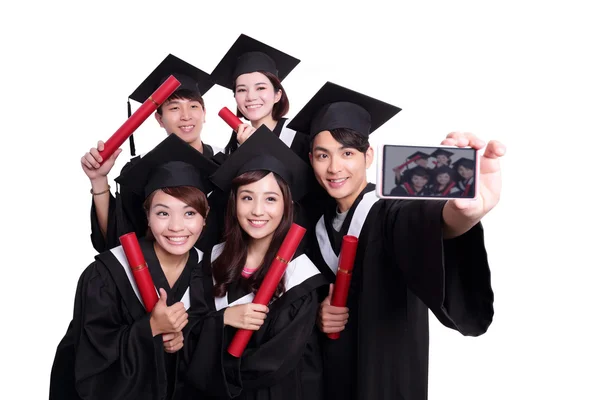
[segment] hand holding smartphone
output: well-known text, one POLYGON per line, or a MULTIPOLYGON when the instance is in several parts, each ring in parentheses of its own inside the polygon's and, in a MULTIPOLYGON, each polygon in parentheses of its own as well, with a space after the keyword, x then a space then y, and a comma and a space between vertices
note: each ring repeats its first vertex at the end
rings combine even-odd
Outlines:
POLYGON ((475 199, 477 192, 479 164, 476 150, 471 148, 464 148, 444 146, 381 145, 379 150, 376 191, 378 197, 385 199, 409 199, 430 200, 453 199, 459 198, 468 199, 475 199))

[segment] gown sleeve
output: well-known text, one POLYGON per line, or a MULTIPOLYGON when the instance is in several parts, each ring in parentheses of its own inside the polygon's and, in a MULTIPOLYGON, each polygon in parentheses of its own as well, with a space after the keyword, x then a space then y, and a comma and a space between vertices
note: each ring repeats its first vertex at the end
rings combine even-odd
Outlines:
MULTIPOLYGON (((143 235, 146 228, 146 218, 142 210, 143 199, 124 188, 122 186, 115 196, 110 195, 107 227, 106 238, 102 233, 96 212, 96 207, 92 198, 92 202, 90 215, 91 229, 91 238, 92 244, 95 250, 100 253, 120 245, 119 237, 130 232, 135 232, 139 236, 143 235)), ((133 159, 125 165, 121 171, 121 175, 125 172, 141 158, 138 157, 133 159)))
MULTIPOLYGON (((287 380, 295 380, 288 375, 301 364, 319 364, 314 360, 304 359, 306 350, 309 343, 314 344, 313 338, 317 338, 315 324, 319 304, 316 291, 312 291, 280 309, 271 308, 265 324, 261 329, 266 329, 258 343, 247 348, 239 359, 230 356, 224 346, 223 351, 225 355, 225 373, 230 387, 238 387, 240 380, 243 388, 252 389, 273 386, 287 380)), ((313 381, 312 377, 305 375, 298 379, 304 380, 298 385, 291 382, 290 387, 301 387, 305 390, 309 390, 311 385, 306 381, 313 381)), ((227 344, 231 341, 236 330, 227 326, 228 339, 227 344)), ((317 398, 321 397, 308 395, 302 398, 317 398)), ((314 358, 319 354, 313 354, 314 358)), ((306 368, 300 368, 306 372, 306 368)))
POLYGON ((202 284, 192 281, 192 306, 201 305, 190 314, 190 328, 184 342, 187 349, 185 358, 187 380, 205 394, 233 398, 245 391, 254 391, 276 386, 278 391, 285 387, 288 381, 290 388, 302 387, 304 398, 320 398, 321 384, 321 374, 312 371, 321 371, 320 356, 315 328, 315 321, 319 304, 316 291, 312 291, 286 304, 281 298, 282 308, 274 302, 262 328, 253 333, 253 337, 241 358, 235 358, 226 351, 237 329, 224 325, 224 309, 217 311, 207 303, 207 297, 194 295, 194 291, 199 292, 198 288, 208 289, 207 280, 202 284), (289 376, 298 366, 301 362, 304 367, 300 376, 289 376))
POLYGON ((76 295, 73 326, 75 338, 75 383, 76 389, 82 399, 96 400, 107 399, 162 399, 166 394, 167 387, 164 354, 161 336, 152 337, 148 313, 135 321, 126 311, 116 287, 105 267, 98 263, 93 263, 84 273, 76 295))
POLYGON ((388 202, 383 215, 385 248, 393 253, 393 263, 400 267, 408 286, 428 307, 442 324, 467 336, 477 336, 485 333, 492 321, 493 313, 493 295, 490 279, 490 273, 484 241, 482 224, 478 224, 461 236, 448 240, 443 240, 443 222, 442 211, 446 201, 417 201, 407 200, 388 202))

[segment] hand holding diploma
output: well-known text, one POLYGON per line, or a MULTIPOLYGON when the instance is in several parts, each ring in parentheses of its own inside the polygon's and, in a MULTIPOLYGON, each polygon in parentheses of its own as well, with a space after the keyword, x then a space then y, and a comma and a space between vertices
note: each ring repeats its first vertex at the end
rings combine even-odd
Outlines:
POLYGON ((104 150, 99 152, 99 154, 102 160, 100 164, 111 157, 113 154, 142 123, 170 96, 171 96, 180 85, 179 81, 171 75, 125 122, 104 144, 104 150))
MULTIPOLYGON (((358 238, 350 235, 344 235, 339 258, 337 274, 336 275, 336 281, 331 299, 331 306, 338 307, 346 307, 347 299, 349 291, 352 274, 358 243, 358 238)), ((330 339, 339 339, 339 332, 333 332, 327 334, 330 339)))
MULTIPOLYGON (((283 277, 289 263, 300 243, 306 231, 306 229, 294 223, 288 232, 283 242, 270 266, 268 271, 254 299, 253 303, 267 306, 272 298, 280 281, 283 277)), ((235 357, 241 357, 252 335, 253 330, 239 329, 236 333, 228 348, 228 353, 235 357)))

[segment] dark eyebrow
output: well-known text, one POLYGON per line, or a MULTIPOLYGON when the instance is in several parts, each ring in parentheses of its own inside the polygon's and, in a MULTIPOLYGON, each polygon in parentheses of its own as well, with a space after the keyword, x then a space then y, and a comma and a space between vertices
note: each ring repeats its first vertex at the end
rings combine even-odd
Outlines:
POLYGON ((156 204, 152 207, 153 209, 158 207, 162 207, 161 206, 168 209, 170 208, 168 206, 161 203, 158 203, 156 204))

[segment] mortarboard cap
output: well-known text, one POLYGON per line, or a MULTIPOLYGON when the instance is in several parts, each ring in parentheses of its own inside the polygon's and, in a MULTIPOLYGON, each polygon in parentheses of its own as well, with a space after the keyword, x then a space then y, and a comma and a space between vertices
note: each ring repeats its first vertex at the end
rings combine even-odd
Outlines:
POLYGON ((444 149, 438 149, 432 153, 431 156, 432 157, 436 157, 439 155, 443 155, 447 157, 449 157, 453 155, 455 153, 446 150, 444 149))
POLYGON ((474 160, 466 158, 460 158, 453 163, 453 168, 458 169, 458 167, 462 165, 463 166, 466 168, 473 170, 474 170, 474 160))
POLYGON ((134 91, 129 98, 138 102, 142 103, 172 74, 181 84, 177 91, 184 89, 194 92, 198 92, 202 97, 214 84, 210 75, 203 71, 171 54, 169 54, 152 72, 134 91))
POLYGON ((274 74, 281 81, 299 64, 299 60, 283 52, 254 39, 242 33, 213 71, 211 75, 217 84, 233 90, 235 80, 242 74, 260 71, 265 71, 274 74))
POLYGON ((217 170, 218 166, 177 136, 171 134, 124 173, 115 179, 117 183, 126 187, 133 192, 145 198, 157 189, 182 186, 192 186, 198 188, 207 195, 214 187, 208 178, 217 170))
POLYGON ((230 155, 211 178, 214 184, 226 193, 230 190, 232 180, 245 172, 259 170, 266 170, 277 174, 289 185, 294 200, 298 201, 306 194, 310 187, 310 179, 314 176, 309 165, 299 157, 272 132, 263 124, 259 129, 254 132, 235 152, 230 155))
MULTIPOLYGON (((202 96, 214 85, 211 76, 207 73, 186 62, 171 54, 169 54, 152 72, 133 92, 129 97, 131 99, 141 103, 145 102, 160 85, 165 82, 168 77, 172 74, 180 83, 180 85, 174 94, 181 90, 187 90, 198 93, 202 96)), ((130 140, 131 156, 135 155, 135 146, 132 134, 129 139, 130 140)), ((131 117, 131 106, 128 99, 128 117, 131 117)))
POLYGON ((366 137, 398 113, 401 109, 392 105, 338 85, 328 81, 289 123, 288 128, 307 134, 312 138, 323 131, 341 128, 351 129, 366 137))
POLYGON ((409 160, 415 157, 419 156, 419 160, 420 159, 428 160, 431 156, 423 152, 419 151, 416 152, 407 157, 407 160, 409 160))
POLYGON ((432 170, 431 174, 434 178, 441 174, 446 173, 452 178, 456 177, 455 176, 455 171, 451 168, 445 165, 443 165, 432 170))

